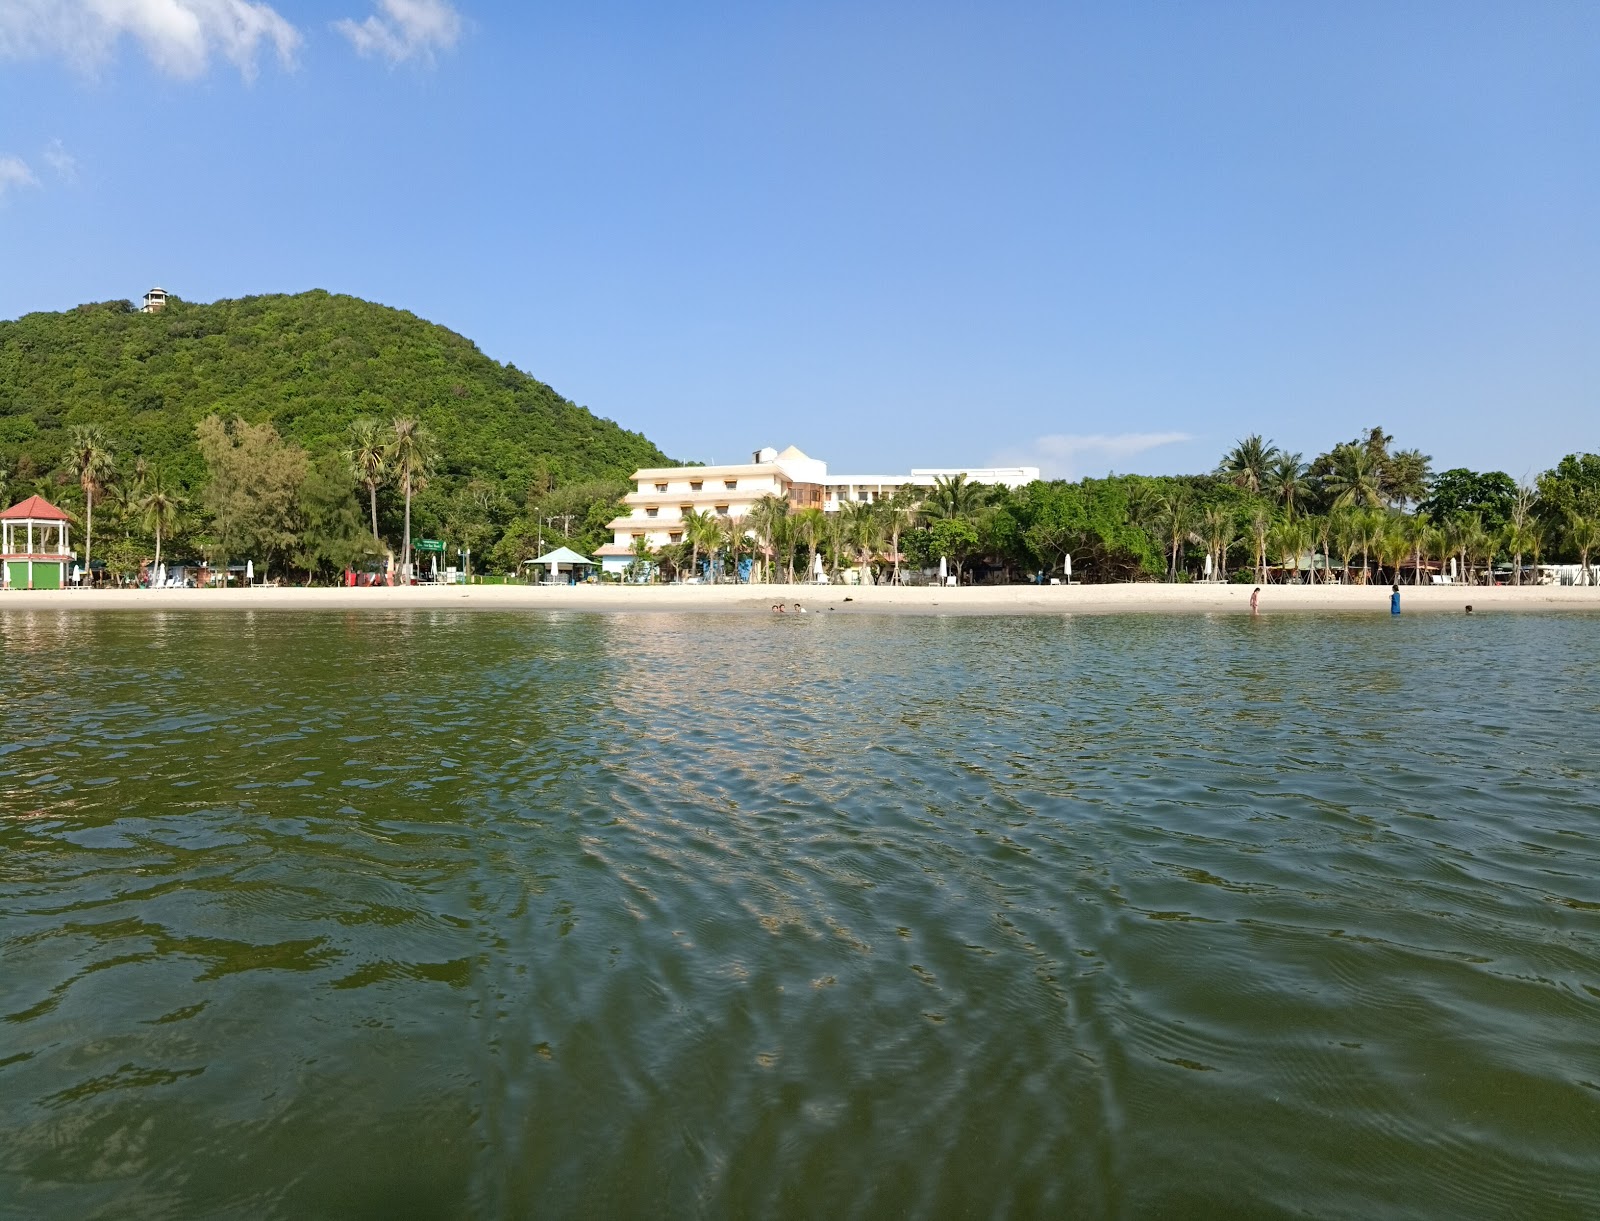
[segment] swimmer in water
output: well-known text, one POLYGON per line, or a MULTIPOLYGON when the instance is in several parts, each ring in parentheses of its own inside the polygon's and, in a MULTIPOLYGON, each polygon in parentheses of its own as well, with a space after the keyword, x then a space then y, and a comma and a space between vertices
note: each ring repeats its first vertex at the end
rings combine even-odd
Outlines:
POLYGON ((1260 587, 1255 587, 1251 595, 1249 602, 1251 616, 1259 616, 1258 604, 1259 604, 1260 587))

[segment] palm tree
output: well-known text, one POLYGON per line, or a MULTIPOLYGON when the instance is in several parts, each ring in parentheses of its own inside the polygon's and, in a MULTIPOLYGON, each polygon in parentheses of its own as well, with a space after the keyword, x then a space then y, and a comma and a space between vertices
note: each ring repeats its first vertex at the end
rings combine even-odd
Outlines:
POLYGON ((1229 479, 1232 483, 1253 493, 1259 493, 1268 481, 1272 464, 1280 452, 1271 441, 1264 441, 1260 434, 1251 434, 1238 442, 1224 457, 1216 473, 1229 479))
POLYGON ((1487 552, 1492 554, 1493 542, 1484 526, 1480 513, 1468 513, 1459 518, 1456 524, 1454 540, 1462 558, 1463 578, 1468 584, 1472 583, 1472 561, 1487 552))
POLYGON ((84 572, 90 571, 94 501, 113 473, 113 456, 102 430, 95 425, 80 425, 72 427, 69 443, 69 461, 84 492, 86 501, 84 572))
POLYGON ((778 534, 782 531, 790 512, 790 503, 785 496, 768 493, 757 500, 741 521, 757 534, 763 559, 762 581, 771 582, 773 578, 773 568, 776 555, 775 547, 778 534))
POLYGON ((1382 514, 1375 511, 1353 513, 1351 520, 1353 532, 1353 540, 1360 549, 1362 561, 1363 584, 1371 584, 1370 560, 1372 551, 1381 538, 1386 519, 1382 514))
POLYGON ((1350 579, 1350 561, 1355 548, 1355 531, 1351 512, 1347 510, 1331 512, 1329 516, 1331 546, 1340 556, 1342 573, 1341 582, 1348 586, 1350 579))
POLYGON ((719 547, 725 551, 730 560, 735 583, 739 582, 739 561, 746 542, 747 523, 743 520, 737 520, 728 515, 722 515, 717 518, 720 533, 719 547))
POLYGON ((793 514, 792 518, 796 541, 805 545, 808 549, 807 565, 805 571, 805 580, 810 581, 814 571, 817 552, 823 540, 826 527, 826 516, 821 508, 812 506, 793 514))
POLYGON ((1256 569, 1256 582, 1263 585, 1266 581, 1267 539, 1272 520, 1271 512, 1266 505, 1258 504, 1251 510, 1250 527, 1254 542, 1254 562, 1256 569))
POLYGON ((1423 554, 1431 532, 1430 522, 1426 515, 1420 512, 1403 517, 1400 526, 1400 530, 1412 555, 1414 567, 1414 585, 1422 585, 1423 554))
POLYGON ((1575 513, 1569 516, 1567 526, 1568 543, 1579 553, 1580 574, 1579 584, 1592 584, 1589 563, 1591 554, 1600 550, 1600 518, 1585 516, 1575 513))
POLYGON ((1306 470, 1302 454, 1279 451, 1268 469, 1266 483, 1267 488, 1275 498, 1282 502, 1286 515, 1293 517, 1297 497, 1303 489, 1306 470))
POLYGON ((912 523, 920 511, 920 504, 916 489, 911 485, 903 485, 894 492, 884 505, 888 521, 893 564, 892 583, 898 585, 900 581, 900 540, 902 529, 912 523))
POLYGON ((170 533, 176 522, 178 511, 183 503, 182 499, 167 489, 156 474, 147 479, 147 490, 138 503, 145 528, 152 530, 155 540, 154 568, 160 569, 163 536, 170 533))
POLYGON ((1416 449, 1400 451, 1391 455, 1381 468, 1381 480, 1385 494, 1392 504, 1399 505, 1419 501, 1426 495, 1431 474, 1431 457, 1416 449))
POLYGON ((376 491, 387 479, 389 454, 380 424, 376 419, 362 418, 352 422, 348 429, 349 442, 344 455, 354 477, 368 491, 372 533, 378 546, 383 546, 378 530, 376 510, 376 491))
POLYGON ((432 435, 420 421, 411 417, 396 417, 392 423, 392 434, 386 448, 387 463, 399 478, 405 501, 402 574, 406 584, 410 583, 412 572, 411 541, 411 508, 413 493, 425 486, 435 458, 435 448, 432 435))
POLYGON ((1171 492, 1159 496, 1154 503, 1154 519, 1156 527, 1166 543, 1169 556, 1169 581, 1177 582, 1179 552, 1183 544, 1195 536, 1195 516, 1188 490, 1180 485, 1171 492))
POLYGON ((1323 566, 1320 579, 1322 584, 1329 583, 1328 567, 1330 563, 1330 537, 1332 529, 1332 520, 1327 514, 1319 516, 1307 516, 1305 520, 1310 534, 1312 551, 1311 584, 1319 583, 1318 570, 1315 563, 1319 550, 1323 561, 1323 566))
POLYGON ((981 486, 970 482, 965 472, 950 476, 937 476, 921 507, 922 515, 929 520, 953 520, 973 517, 983 502, 984 491, 981 486))
POLYGON ((883 516, 879 505, 867 502, 853 502, 845 505, 843 512, 845 538, 854 551, 866 584, 874 584, 871 566, 872 560, 882 540, 883 516))
POLYGON ((692 509, 683 516, 683 530, 684 540, 690 544, 691 552, 690 566, 692 575, 700 576, 699 555, 702 546, 714 548, 720 538, 720 526, 716 517, 710 513, 692 509))
POLYGON ((1406 557, 1413 553, 1413 540, 1406 527, 1406 518, 1398 514, 1391 514, 1380 523, 1375 540, 1375 548, 1380 564, 1390 570, 1392 584, 1398 584, 1400 579, 1400 568, 1406 557))
POLYGON ((1371 507, 1379 505, 1383 499, 1379 478, 1379 469, 1367 448, 1346 443, 1335 447, 1332 453, 1333 467, 1323 478, 1323 487, 1332 495, 1334 507, 1371 507))
POLYGON ((1204 509, 1201 518, 1201 531, 1207 551, 1213 562, 1212 581, 1222 581, 1226 564, 1226 558, 1237 537, 1237 522, 1232 510, 1223 505, 1211 505, 1204 509))

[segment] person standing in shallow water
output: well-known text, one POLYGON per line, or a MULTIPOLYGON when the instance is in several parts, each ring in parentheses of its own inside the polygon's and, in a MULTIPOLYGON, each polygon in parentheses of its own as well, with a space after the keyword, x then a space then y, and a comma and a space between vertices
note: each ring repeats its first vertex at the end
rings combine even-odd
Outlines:
POLYGON ((1260 587, 1255 587, 1249 599, 1250 612, 1252 616, 1258 616, 1259 612, 1258 608, 1260 591, 1260 587))
POLYGON ((1392 586, 1392 590, 1390 600, 1390 609, 1391 615, 1399 616, 1401 612, 1401 598, 1399 585, 1397 583, 1392 586))

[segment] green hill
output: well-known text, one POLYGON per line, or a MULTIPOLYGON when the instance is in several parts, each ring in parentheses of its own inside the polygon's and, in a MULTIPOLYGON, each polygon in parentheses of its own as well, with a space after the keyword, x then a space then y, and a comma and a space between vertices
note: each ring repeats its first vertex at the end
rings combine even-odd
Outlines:
POLYGON ((0 325, 0 469, 10 470, 14 485, 32 483, 58 469, 71 425, 93 423, 104 429, 121 462, 141 457, 190 489, 204 478, 193 430, 208 413, 273 423, 282 435, 317 455, 341 448, 348 423, 360 416, 417 415, 433 430, 442 448, 438 477, 444 484, 475 477, 493 482, 512 501, 521 504, 530 485, 618 479, 640 466, 668 461, 648 439, 589 413, 522 371, 487 358, 470 340, 406 312, 346 296, 316 291, 290 296, 258 296, 198 305, 174 299, 160 313, 141 314, 125 301, 89 304, 64 313, 34 313, 0 325))

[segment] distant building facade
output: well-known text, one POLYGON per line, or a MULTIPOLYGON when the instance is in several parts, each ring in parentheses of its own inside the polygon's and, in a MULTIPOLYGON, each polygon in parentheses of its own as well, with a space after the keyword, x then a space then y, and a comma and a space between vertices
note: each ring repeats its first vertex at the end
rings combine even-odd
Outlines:
POLYGON ((931 488, 937 478, 964 474, 974 483, 1019 487, 1041 478, 1037 467, 977 468, 921 468, 902 475, 829 475, 826 463, 791 446, 780 452, 769 447, 755 452, 749 463, 715 466, 648 468, 634 472, 635 490, 623 499, 629 513, 608 523, 615 539, 597 551, 605 571, 620 574, 632 563, 636 543, 641 539, 651 549, 684 541, 684 520, 690 511, 706 512, 736 521, 744 517, 764 495, 787 497, 793 509, 818 508, 834 514, 850 503, 877 503, 906 486, 931 488))
POLYGON ((167 304, 168 293, 160 287, 153 287, 144 296, 140 312, 147 313, 157 313, 167 304))

